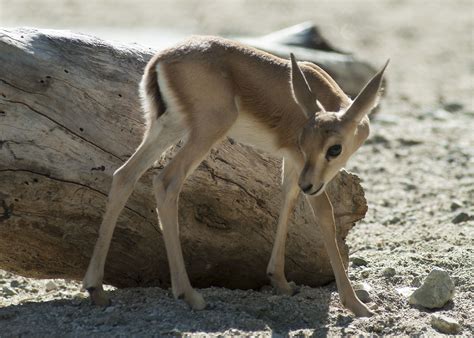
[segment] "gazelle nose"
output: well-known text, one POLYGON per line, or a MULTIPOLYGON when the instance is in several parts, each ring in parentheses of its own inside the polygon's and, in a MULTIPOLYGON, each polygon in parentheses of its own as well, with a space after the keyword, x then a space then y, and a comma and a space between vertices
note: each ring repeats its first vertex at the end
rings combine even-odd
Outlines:
POLYGON ((311 184, 309 184, 305 186, 300 185, 301 190, 305 193, 307 193, 311 191, 313 187, 313 185, 311 184))

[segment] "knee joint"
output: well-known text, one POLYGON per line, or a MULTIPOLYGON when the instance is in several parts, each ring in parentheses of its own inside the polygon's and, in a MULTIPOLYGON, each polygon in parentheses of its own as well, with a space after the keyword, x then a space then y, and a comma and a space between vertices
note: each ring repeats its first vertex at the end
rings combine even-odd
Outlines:
POLYGON ((179 184, 178 179, 175 178, 167 179, 161 175, 156 175, 153 180, 153 186, 155 190, 156 197, 162 201, 171 201, 177 199, 179 192, 179 184))

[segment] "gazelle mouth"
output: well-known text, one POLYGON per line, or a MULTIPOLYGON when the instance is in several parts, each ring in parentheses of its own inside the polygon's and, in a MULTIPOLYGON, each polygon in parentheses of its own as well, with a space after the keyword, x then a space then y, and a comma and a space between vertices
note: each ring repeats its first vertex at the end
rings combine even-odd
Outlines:
POLYGON ((308 194, 312 196, 313 196, 319 193, 323 189, 324 185, 324 183, 322 183, 319 188, 314 191, 310 193, 308 194))

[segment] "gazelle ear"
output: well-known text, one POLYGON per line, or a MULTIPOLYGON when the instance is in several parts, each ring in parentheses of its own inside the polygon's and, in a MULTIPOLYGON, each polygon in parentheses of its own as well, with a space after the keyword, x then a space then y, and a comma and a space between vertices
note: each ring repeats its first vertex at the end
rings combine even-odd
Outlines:
POLYGON ((375 74, 371 80, 364 87, 354 100, 351 105, 343 115, 342 119, 346 121, 357 123, 376 106, 378 100, 379 92, 382 83, 383 77, 384 72, 390 60, 387 61, 381 70, 375 74))
POLYGON ((293 95, 295 100, 301 108, 308 118, 314 115, 317 111, 316 99, 311 90, 305 78, 303 73, 298 65, 293 53, 290 54, 291 64, 291 86, 293 95))

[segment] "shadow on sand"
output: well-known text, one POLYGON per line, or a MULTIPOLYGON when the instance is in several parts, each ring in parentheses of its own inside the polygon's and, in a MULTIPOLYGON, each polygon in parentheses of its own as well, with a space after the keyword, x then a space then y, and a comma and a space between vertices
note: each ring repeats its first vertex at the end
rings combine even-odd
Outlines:
MULTIPOLYGON (((88 299, 78 298, 14 305, 0 309, 0 325, 4 335, 69 335, 78 336, 94 334, 121 335, 186 336, 192 333, 204 332, 208 335, 241 335, 246 333, 288 336, 290 332, 302 330, 312 330, 305 332, 317 337, 328 335, 329 317, 328 313, 331 296, 335 291, 334 284, 321 288, 300 287, 300 292, 293 296, 276 295, 270 290, 259 291, 245 290, 231 290, 220 288, 210 288, 201 290, 208 304, 207 309, 200 311, 191 311, 184 302, 174 300, 169 291, 157 288, 137 288, 121 289, 109 292, 112 302, 110 307, 102 308, 91 305, 88 299)), ((348 326, 352 321, 351 317, 338 315, 335 325, 343 328, 348 326)))

